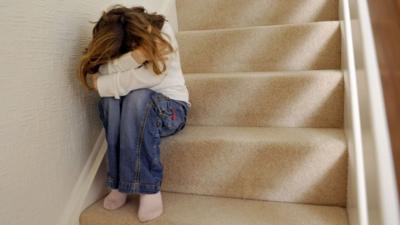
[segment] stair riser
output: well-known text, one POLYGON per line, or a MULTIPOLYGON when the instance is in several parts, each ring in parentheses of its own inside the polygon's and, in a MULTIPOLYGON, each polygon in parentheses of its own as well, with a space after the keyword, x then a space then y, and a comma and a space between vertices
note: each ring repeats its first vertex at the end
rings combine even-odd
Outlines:
POLYGON ((251 26, 302 23, 321 21, 327 21, 338 20, 338 0, 284 0, 254 0, 246 1, 244 5, 242 0, 177 0, 177 9, 179 26, 179 30, 194 30, 251 26))
POLYGON ((343 102, 344 86, 342 73, 338 71, 308 71, 310 72, 286 73, 241 73, 234 76, 218 76, 218 74, 200 75, 195 74, 187 75, 185 79, 189 90, 190 100, 193 106, 189 113, 188 124, 192 125, 231 126, 259 126, 282 127, 343 127, 343 102))
POLYGON ((180 48, 180 56, 182 64, 182 68, 185 73, 220 72, 244 72, 267 71, 309 70, 328 69, 340 69, 340 30, 339 23, 335 22, 322 22, 303 25, 291 26, 253 27, 249 28, 237 29, 178 32, 177 37, 180 48))
POLYGON ((234 139, 220 139, 216 138, 207 140, 202 139, 184 140, 178 137, 165 140, 162 144, 161 158, 164 166, 164 178, 162 189, 166 191, 241 198, 275 201, 345 206, 347 171, 347 154, 345 144, 340 140, 332 140, 322 143, 325 137, 321 136, 322 141, 315 142, 311 139, 304 142, 286 142, 282 140, 247 141, 234 139))

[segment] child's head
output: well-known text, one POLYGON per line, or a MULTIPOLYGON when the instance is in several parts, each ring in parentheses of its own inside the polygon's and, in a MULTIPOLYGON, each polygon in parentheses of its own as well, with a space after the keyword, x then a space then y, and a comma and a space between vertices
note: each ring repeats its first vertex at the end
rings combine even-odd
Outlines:
POLYGON ((166 68, 164 55, 173 51, 172 45, 161 35, 161 30, 165 20, 165 16, 154 13, 147 13, 145 9, 139 6, 129 8, 118 4, 113 6, 108 10, 103 12, 99 20, 96 22, 92 32, 93 37, 80 60, 79 77, 85 86, 89 88, 86 82, 86 77, 88 73, 94 73, 98 71, 99 66, 106 62, 132 50, 139 46, 148 60, 155 74, 161 74, 166 68))

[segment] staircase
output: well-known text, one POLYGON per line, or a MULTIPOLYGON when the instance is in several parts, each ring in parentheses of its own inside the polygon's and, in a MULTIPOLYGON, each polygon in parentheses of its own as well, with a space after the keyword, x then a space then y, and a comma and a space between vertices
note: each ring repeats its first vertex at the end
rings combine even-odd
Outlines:
MULTIPOLYGON (((177 0, 179 31, 177 35, 182 63, 193 106, 185 129, 177 135, 163 139, 161 147, 161 157, 164 167, 163 193, 164 215, 147 224, 178 225, 248 225, 264 224, 279 225, 346 225, 347 149, 343 128, 344 82, 341 70, 341 47, 337 0, 177 0)), ((102 208, 102 199, 85 209, 80 218, 80 225, 127 225, 140 224, 136 217, 138 199, 136 195, 131 195, 126 205, 119 210, 109 211, 102 208)))

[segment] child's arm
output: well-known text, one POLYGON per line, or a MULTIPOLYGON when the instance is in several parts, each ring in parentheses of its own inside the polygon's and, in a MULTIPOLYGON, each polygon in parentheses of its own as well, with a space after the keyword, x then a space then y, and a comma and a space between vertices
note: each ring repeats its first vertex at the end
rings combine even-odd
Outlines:
MULTIPOLYGON (((159 84, 166 77, 166 70, 163 74, 157 75, 150 69, 143 67, 138 68, 145 59, 142 54, 135 54, 131 55, 132 51, 122 55, 119 57, 99 67, 99 72, 100 76, 97 77, 97 89, 101 97, 108 96, 113 96, 118 99, 122 96, 126 95, 130 90, 141 88, 148 88, 159 84)), ((174 50, 177 50, 178 46, 174 31, 170 24, 166 22, 164 31, 174 50)), ((174 54, 167 57, 166 65, 171 60, 179 60, 178 54, 174 54)), ((134 49, 133 53, 138 52, 134 49)))
MULTIPOLYGON (((122 55, 104 64, 99 67, 99 73, 102 74, 110 74, 124 71, 132 69, 137 64, 133 64, 130 62, 131 60, 129 57, 122 55)), ((165 20, 164 29, 161 31, 168 35, 166 37, 169 41, 175 51, 178 47, 177 40, 176 41, 175 33, 172 27, 167 20, 166 22, 165 20)), ((144 63, 145 58, 143 58, 141 54, 134 54, 134 59, 140 64, 144 63)), ((141 50, 137 49, 133 51, 135 53, 140 51, 141 50)))
POLYGON ((132 58, 129 57, 128 54, 124 54, 118 57, 103 64, 99 67, 99 73, 103 75, 126 71, 132 69, 134 69, 137 64, 142 64, 146 59, 141 52, 141 48, 137 48, 137 49, 130 51, 132 58), (134 60, 134 62, 133 63, 130 61, 134 60))
POLYGON ((96 84, 98 92, 101 97, 107 97, 112 96, 117 99, 127 94, 132 90, 142 88, 148 88, 156 85, 160 83, 165 78, 166 74, 165 72, 157 76, 152 70, 147 69, 143 67, 137 68, 141 65, 133 59, 132 52, 129 52, 124 54, 115 62, 117 67, 122 69, 116 72, 97 76, 96 84))

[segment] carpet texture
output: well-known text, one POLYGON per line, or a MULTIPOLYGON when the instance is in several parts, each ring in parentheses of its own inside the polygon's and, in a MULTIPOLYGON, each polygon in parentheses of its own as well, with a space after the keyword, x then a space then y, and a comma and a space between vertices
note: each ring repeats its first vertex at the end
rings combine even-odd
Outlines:
MULTIPOLYGON (((164 170, 162 189, 165 210, 162 216, 145 224, 179 225, 348 225, 346 210, 348 161, 347 142, 343 128, 344 100, 344 79, 341 70, 341 32, 338 20, 338 0, 176 0, 179 29, 177 35, 182 65, 192 107, 189 113, 186 127, 174 136, 163 138, 161 142, 161 159, 164 170)), ((128 225, 141 224, 137 219, 138 195, 130 195, 127 204, 118 210, 110 211, 102 208, 102 198, 85 209, 80 216, 80 225, 128 225)))
POLYGON ((344 135, 342 129, 288 128, 242 127, 227 127, 189 126, 174 137, 164 139, 162 145, 161 159, 165 169, 164 173, 163 190, 177 192, 252 199, 345 206, 346 198, 347 154, 344 135))
POLYGON ((338 20, 338 0, 247 0, 245 1, 241 0, 177 0, 177 10, 179 19, 178 22, 180 30, 195 30, 238 27, 267 25, 284 24, 295 24, 319 21, 327 21, 338 20))
POLYGON ((342 73, 338 70, 320 70, 319 71, 269 72, 215 73, 202 74, 198 73, 186 74, 185 77, 193 107, 189 117, 188 124, 192 125, 229 126, 259 126, 282 127, 343 127, 343 102, 344 86, 342 73))
POLYGON ((158 219, 145 223, 140 223, 137 219, 136 211, 137 211, 138 200, 137 196, 130 196, 127 204, 118 210, 114 211, 109 211, 102 208, 100 200, 93 204, 90 210, 86 210, 81 214, 80 221, 80 225, 129 225, 138 224, 161 225, 235 225, 233 224, 242 225, 342 225, 346 224, 346 213, 344 208, 296 204, 289 204, 250 200, 242 200, 219 197, 214 197, 190 195, 163 192, 164 212, 158 219))
POLYGON ((341 50, 340 27, 339 22, 334 21, 332 22, 324 22, 295 25, 260 26, 230 29, 190 31, 179 32, 177 37, 180 48, 180 53, 183 71, 187 73, 222 72, 238 72, 304 70, 340 69, 341 50))

